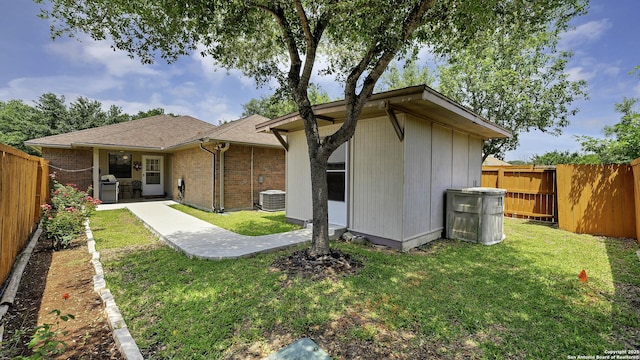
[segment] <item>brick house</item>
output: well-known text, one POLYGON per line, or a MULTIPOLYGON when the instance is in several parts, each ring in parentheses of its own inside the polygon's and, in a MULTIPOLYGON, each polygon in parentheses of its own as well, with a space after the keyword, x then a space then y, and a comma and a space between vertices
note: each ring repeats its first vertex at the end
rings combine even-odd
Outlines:
MULTIPOLYGON (((257 204, 260 190, 285 190, 285 153, 280 143, 271 135, 256 132, 255 125, 269 119, 255 115, 217 126, 188 116, 174 117, 165 114, 122 123, 30 140, 24 144, 40 150, 61 183, 75 183, 83 190, 90 186, 99 190, 101 175, 113 174, 119 182, 119 198, 123 201, 140 197, 162 197, 171 198, 202 209, 215 211, 253 208, 257 204), (178 187, 178 179, 184 184, 184 191, 180 193, 178 187), (139 185, 141 191, 133 191, 139 185)), ((100 196, 97 190, 94 195, 100 196)))

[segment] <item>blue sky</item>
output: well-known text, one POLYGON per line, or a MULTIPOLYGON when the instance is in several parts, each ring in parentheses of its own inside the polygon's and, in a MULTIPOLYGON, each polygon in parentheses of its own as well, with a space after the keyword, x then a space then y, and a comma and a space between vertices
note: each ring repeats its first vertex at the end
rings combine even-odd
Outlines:
MULTIPOLYGON (((160 107, 169 112, 193 116, 215 124, 222 120, 232 120, 240 117, 243 103, 273 92, 268 86, 257 90, 252 79, 244 77, 239 72, 216 69, 210 60, 195 54, 170 65, 161 62, 151 65, 143 65, 121 52, 113 52, 108 42, 95 42, 87 38, 81 40, 65 38, 50 40, 49 23, 37 17, 39 5, 27 0, 5 3, 0 18, 0 100, 20 99, 30 104, 46 91, 65 96, 68 102, 82 96, 100 101, 104 106, 117 105, 128 113, 160 107)), ((575 104, 580 110, 560 137, 535 132, 521 135, 521 147, 507 154, 506 160, 528 160, 534 155, 553 150, 579 151, 579 145, 574 139, 575 134, 601 137, 603 126, 617 123, 621 116, 614 111, 614 105, 625 97, 640 97, 640 77, 628 74, 636 65, 640 65, 640 3, 636 0, 592 0, 588 14, 574 20, 575 29, 564 35, 561 45, 563 49, 572 49, 575 54, 567 68, 571 79, 587 79, 589 99, 575 104)), ((334 98, 341 98, 341 88, 330 78, 318 77, 314 80, 334 98)))

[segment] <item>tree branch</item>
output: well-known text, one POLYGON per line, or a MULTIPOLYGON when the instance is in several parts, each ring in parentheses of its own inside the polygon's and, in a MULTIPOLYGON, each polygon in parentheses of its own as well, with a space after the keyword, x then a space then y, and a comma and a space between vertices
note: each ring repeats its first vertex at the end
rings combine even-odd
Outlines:
POLYGON ((300 1, 296 0, 295 3, 296 9, 302 25, 304 32, 307 45, 305 63, 302 72, 299 87, 304 89, 308 88, 317 54, 317 50, 324 32, 331 18, 331 14, 330 9, 319 16, 315 27, 312 31, 305 11, 300 1))
POLYGON ((283 9, 279 6, 273 5, 272 7, 259 4, 253 2, 249 2, 248 5, 258 8, 272 15, 279 26, 282 32, 283 39, 287 47, 289 53, 289 57, 291 61, 288 79, 289 77, 290 85, 292 80, 295 84, 293 88, 297 87, 300 80, 300 70, 302 66, 302 62, 299 53, 298 47, 290 25, 287 20, 283 9))
POLYGON ((418 27, 423 24, 425 15, 427 11, 433 4, 436 0, 422 0, 412 9, 404 22, 400 36, 391 46, 384 49, 381 43, 377 43, 370 48, 359 63, 354 67, 347 78, 345 86, 345 100, 352 96, 353 101, 347 103, 347 115, 345 121, 341 126, 341 130, 326 138, 325 143, 328 149, 338 146, 352 136, 355 130, 355 126, 365 100, 369 98, 373 92, 375 85, 382 74, 399 51, 402 45, 406 43, 418 27), (374 60, 377 54, 381 54, 377 59, 371 70, 364 80, 362 88, 359 94, 356 94, 357 81, 374 60))

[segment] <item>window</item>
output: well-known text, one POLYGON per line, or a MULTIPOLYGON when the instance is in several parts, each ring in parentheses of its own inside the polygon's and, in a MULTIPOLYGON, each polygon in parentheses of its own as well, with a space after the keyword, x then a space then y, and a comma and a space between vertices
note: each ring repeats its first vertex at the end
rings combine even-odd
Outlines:
POLYGON ((344 202, 346 193, 346 145, 344 143, 336 149, 328 159, 327 175, 328 189, 328 200, 335 201, 344 202))
POLYGON ((345 171, 327 171, 328 191, 328 200, 344 202, 345 200, 345 171))
POLYGON ((109 174, 113 175, 117 178, 131 178, 132 176, 131 164, 132 164, 132 153, 109 153, 109 174))

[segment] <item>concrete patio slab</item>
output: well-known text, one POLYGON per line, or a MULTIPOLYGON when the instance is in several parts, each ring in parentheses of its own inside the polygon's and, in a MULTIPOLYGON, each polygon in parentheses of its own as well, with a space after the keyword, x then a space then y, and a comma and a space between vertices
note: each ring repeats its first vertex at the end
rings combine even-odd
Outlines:
MULTIPOLYGON (((311 241, 312 229, 308 228, 289 232, 262 236, 250 236, 240 235, 216 226, 175 209, 168 206, 177 203, 170 200, 165 201, 115 204, 99 204, 97 211, 122 208, 127 208, 168 245, 177 250, 184 252, 187 256, 206 259, 228 259, 251 256, 261 252, 271 251, 311 241)), ((338 237, 343 229, 331 227, 331 235, 338 237)))

